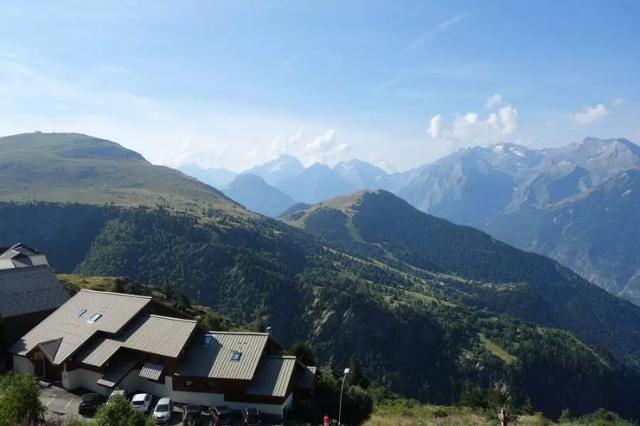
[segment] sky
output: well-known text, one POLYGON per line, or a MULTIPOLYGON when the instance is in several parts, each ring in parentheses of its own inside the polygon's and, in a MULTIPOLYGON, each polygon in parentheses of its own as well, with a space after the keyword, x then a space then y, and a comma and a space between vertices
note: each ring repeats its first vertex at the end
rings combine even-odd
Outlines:
POLYGON ((306 165, 360 158, 395 172, 430 162, 463 147, 512 141, 534 147, 563 146, 587 137, 625 137, 640 144, 640 2, 633 0, 471 1, 349 0, 213 1, 55 1, 3 0, 0 4, 0 136, 32 131, 79 132, 116 141, 143 154, 150 162, 175 166, 191 164, 240 171, 287 153, 299 157, 306 165))

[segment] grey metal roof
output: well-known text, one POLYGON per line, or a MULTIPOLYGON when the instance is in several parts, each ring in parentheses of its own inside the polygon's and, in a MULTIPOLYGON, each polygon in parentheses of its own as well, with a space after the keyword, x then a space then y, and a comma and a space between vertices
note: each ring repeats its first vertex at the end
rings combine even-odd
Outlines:
POLYGON ((97 382, 99 385, 112 388, 122 381, 126 376, 135 366, 137 362, 134 358, 128 357, 120 357, 119 359, 115 360, 105 373, 97 382))
POLYGON ((264 356, 260 362, 258 369, 255 374, 255 376, 248 389, 247 394, 279 397, 283 397, 287 395, 287 390, 292 379, 297 359, 293 356, 264 356))
POLYGON ((126 294, 81 290, 37 326, 10 347, 10 352, 25 356, 41 343, 60 338, 61 341, 53 357, 52 364, 60 364, 98 332, 116 334, 151 301, 150 297, 126 294), (102 316, 95 322, 88 321, 93 315, 98 313, 102 316))
POLYGON ((210 336, 211 344, 203 344, 203 338, 196 339, 189 348, 177 370, 177 374, 190 377, 206 377, 219 379, 242 380, 249 380, 253 378, 259 362, 269 338, 268 333, 234 332, 211 332, 202 336, 210 336), (235 351, 240 353, 239 360, 233 360, 232 356, 235 351))
POLYGON ((9 269, 32 266, 49 265, 45 255, 39 253, 38 251, 18 242, 0 254, 0 269, 9 269))
POLYGON ((146 362, 141 369, 138 376, 151 380, 158 380, 161 376, 164 369, 164 365, 150 362, 146 362))
POLYGON ((69 299, 69 295, 48 266, 34 266, 32 267, 0 270, 0 315, 4 318, 25 314, 56 309, 69 299))
POLYGON ((135 319, 127 326, 119 336, 98 338, 79 353, 76 359, 83 363, 99 367, 111 358, 121 347, 167 357, 175 358, 179 356, 197 325, 197 321, 154 315, 146 315, 135 319))

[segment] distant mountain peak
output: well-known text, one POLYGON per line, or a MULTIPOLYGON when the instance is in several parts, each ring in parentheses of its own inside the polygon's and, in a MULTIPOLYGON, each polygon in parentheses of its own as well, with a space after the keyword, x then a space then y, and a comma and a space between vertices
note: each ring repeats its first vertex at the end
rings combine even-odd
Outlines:
POLYGON ((303 164, 296 158, 287 154, 283 154, 277 158, 256 166, 244 172, 260 176, 264 181, 273 186, 277 186, 279 182, 289 177, 296 175, 304 170, 303 164))

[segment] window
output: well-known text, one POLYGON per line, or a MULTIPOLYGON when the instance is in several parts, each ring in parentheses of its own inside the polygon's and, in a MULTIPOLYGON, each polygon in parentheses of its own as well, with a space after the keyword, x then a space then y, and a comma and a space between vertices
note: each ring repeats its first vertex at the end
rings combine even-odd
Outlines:
POLYGON ((232 351, 231 356, 231 361, 239 361, 241 357, 241 352, 237 351, 232 351))
POLYGON ((87 310, 82 308, 78 308, 73 311, 73 313, 74 317, 78 318, 82 317, 87 310))
POLYGON ((213 344, 213 340, 214 340, 213 336, 208 334, 202 336, 201 344, 204 346, 210 346, 213 344))
POLYGON ((102 313, 96 313, 86 322, 89 323, 94 323, 98 321, 103 315, 102 313))

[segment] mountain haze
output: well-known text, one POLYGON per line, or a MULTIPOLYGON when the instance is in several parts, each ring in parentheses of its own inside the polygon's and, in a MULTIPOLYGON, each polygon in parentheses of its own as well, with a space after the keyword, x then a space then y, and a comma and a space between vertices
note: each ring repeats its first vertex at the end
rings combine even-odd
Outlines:
POLYGON ((244 173, 237 176, 224 190, 225 194, 236 201, 240 203, 250 210, 270 217, 277 217, 295 204, 295 201, 277 188, 268 184, 260 177, 248 173, 244 173))
POLYGON ((498 239, 523 249, 552 257, 608 291, 640 304, 639 286, 640 262, 637 249, 640 245, 640 227, 636 213, 640 202, 640 192, 636 189, 635 175, 640 172, 640 147, 625 139, 608 139, 586 138, 581 142, 554 149, 534 149, 511 143, 501 143, 485 147, 465 148, 437 161, 405 172, 390 174, 366 162, 354 160, 339 163, 332 168, 320 165, 301 170, 299 162, 285 156, 257 168, 263 170, 281 164, 297 164, 292 174, 275 185, 297 202, 312 204, 334 197, 365 189, 386 189, 398 195, 422 211, 462 224, 482 229, 498 239))

